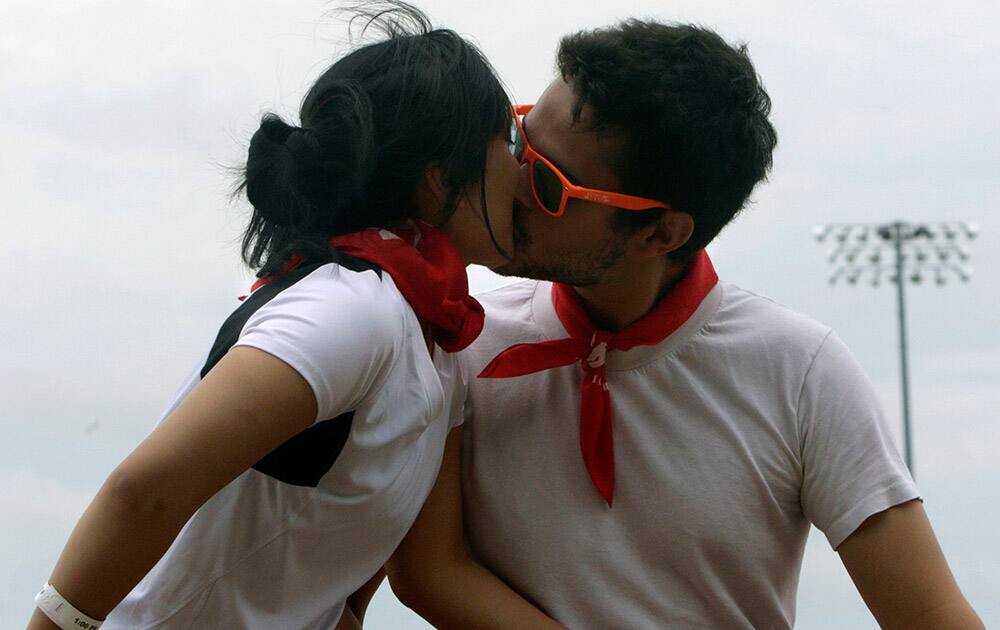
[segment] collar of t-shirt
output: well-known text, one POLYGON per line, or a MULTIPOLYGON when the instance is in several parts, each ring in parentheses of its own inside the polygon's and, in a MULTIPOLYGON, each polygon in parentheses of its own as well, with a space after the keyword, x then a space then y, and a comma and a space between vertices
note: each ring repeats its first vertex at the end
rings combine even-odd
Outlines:
MULTIPOLYGON (((460 252, 445 233, 427 223, 410 221, 392 230, 373 228, 334 237, 331 242, 338 250, 348 255, 376 264, 390 275, 401 293, 413 309, 418 318, 429 323, 432 339, 443 349, 449 352, 462 350, 474 341, 482 330, 485 316, 483 308, 477 300, 469 295, 465 261, 460 252)), ((281 272, 286 273, 304 263, 304 258, 297 256, 289 260, 281 272)), ((251 290, 255 290, 272 280, 273 276, 257 279, 251 290)))
POLYGON ((570 336, 566 338, 511 346, 493 359, 479 375, 482 379, 519 376, 579 362, 583 373, 581 388, 580 446, 585 466, 594 486, 610 507, 613 499, 614 481, 614 458, 611 401, 606 375, 606 357, 609 350, 626 351, 633 347, 656 345, 668 337, 689 319, 718 282, 716 273, 706 252, 702 249, 694 256, 681 280, 641 319, 617 333, 600 330, 591 321, 573 288, 559 283, 552 285, 552 302, 557 316, 570 336))

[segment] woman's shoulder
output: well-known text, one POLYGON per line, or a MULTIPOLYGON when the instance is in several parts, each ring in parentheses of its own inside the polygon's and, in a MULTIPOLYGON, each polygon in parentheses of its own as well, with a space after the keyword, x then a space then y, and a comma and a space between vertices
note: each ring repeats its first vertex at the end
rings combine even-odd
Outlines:
POLYGON ((279 358, 299 372, 311 386, 316 396, 321 418, 334 417, 345 410, 353 409, 392 364, 405 344, 406 336, 404 309, 408 307, 389 276, 374 269, 357 270, 332 262, 304 267, 284 275, 254 291, 241 308, 252 309, 239 331, 234 345, 254 347, 279 358))
POLYGON ((315 265, 298 279, 275 295, 272 306, 313 314, 322 321, 370 321, 372 325, 378 325, 387 321, 397 322, 407 304, 388 274, 373 265, 362 267, 339 261, 315 265))
POLYGON ((240 337, 266 332, 296 343, 315 345, 316 352, 326 348, 352 349, 365 354, 382 353, 397 348, 404 334, 404 315, 407 304, 388 275, 373 267, 363 268, 335 262, 328 262, 304 267, 297 273, 289 273, 255 291, 246 302, 257 300, 256 307, 245 321, 240 337))

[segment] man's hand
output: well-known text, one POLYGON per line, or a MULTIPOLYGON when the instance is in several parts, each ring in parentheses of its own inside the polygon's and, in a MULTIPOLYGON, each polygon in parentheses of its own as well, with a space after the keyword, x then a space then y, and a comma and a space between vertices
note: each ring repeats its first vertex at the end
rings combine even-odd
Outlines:
POLYGON ((840 545, 837 551, 863 599, 882 628, 914 630, 927 629, 983 629, 983 623, 961 593, 935 537, 921 502, 914 500, 871 516, 840 545))

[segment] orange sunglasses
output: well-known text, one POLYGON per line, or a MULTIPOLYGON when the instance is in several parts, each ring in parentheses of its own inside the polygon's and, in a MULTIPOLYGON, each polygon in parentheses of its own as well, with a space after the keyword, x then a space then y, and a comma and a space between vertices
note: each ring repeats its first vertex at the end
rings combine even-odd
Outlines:
POLYGON ((513 107, 514 117, 512 153, 520 164, 529 163, 530 185, 533 196, 540 208, 550 215, 558 217, 563 214, 569 198, 576 198, 629 210, 639 211, 656 208, 673 209, 670 205, 652 199, 578 186, 571 183, 567 177, 550 161, 535 151, 528 141, 521 120, 523 116, 530 112, 534 105, 518 105, 513 107))

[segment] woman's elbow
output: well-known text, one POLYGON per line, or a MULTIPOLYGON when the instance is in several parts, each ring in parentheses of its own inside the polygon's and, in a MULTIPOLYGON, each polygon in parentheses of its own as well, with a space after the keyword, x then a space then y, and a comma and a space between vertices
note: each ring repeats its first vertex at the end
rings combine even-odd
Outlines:
POLYGON ((418 612, 425 610, 436 601, 436 593, 443 588, 447 588, 447 581, 448 567, 420 562, 401 562, 396 558, 386 564, 386 570, 389 583, 394 595, 407 607, 418 612))
POLYGON ((161 516, 177 506, 178 502, 170 498, 153 474, 122 464, 108 476, 97 497, 113 509, 134 518, 147 519, 161 516))
POLYGON ((416 570, 397 560, 392 560, 386 564, 386 573, 392 592, 399 601, 409 608, 414 609, 419 608, 421 591, 420 581, 416 570))

